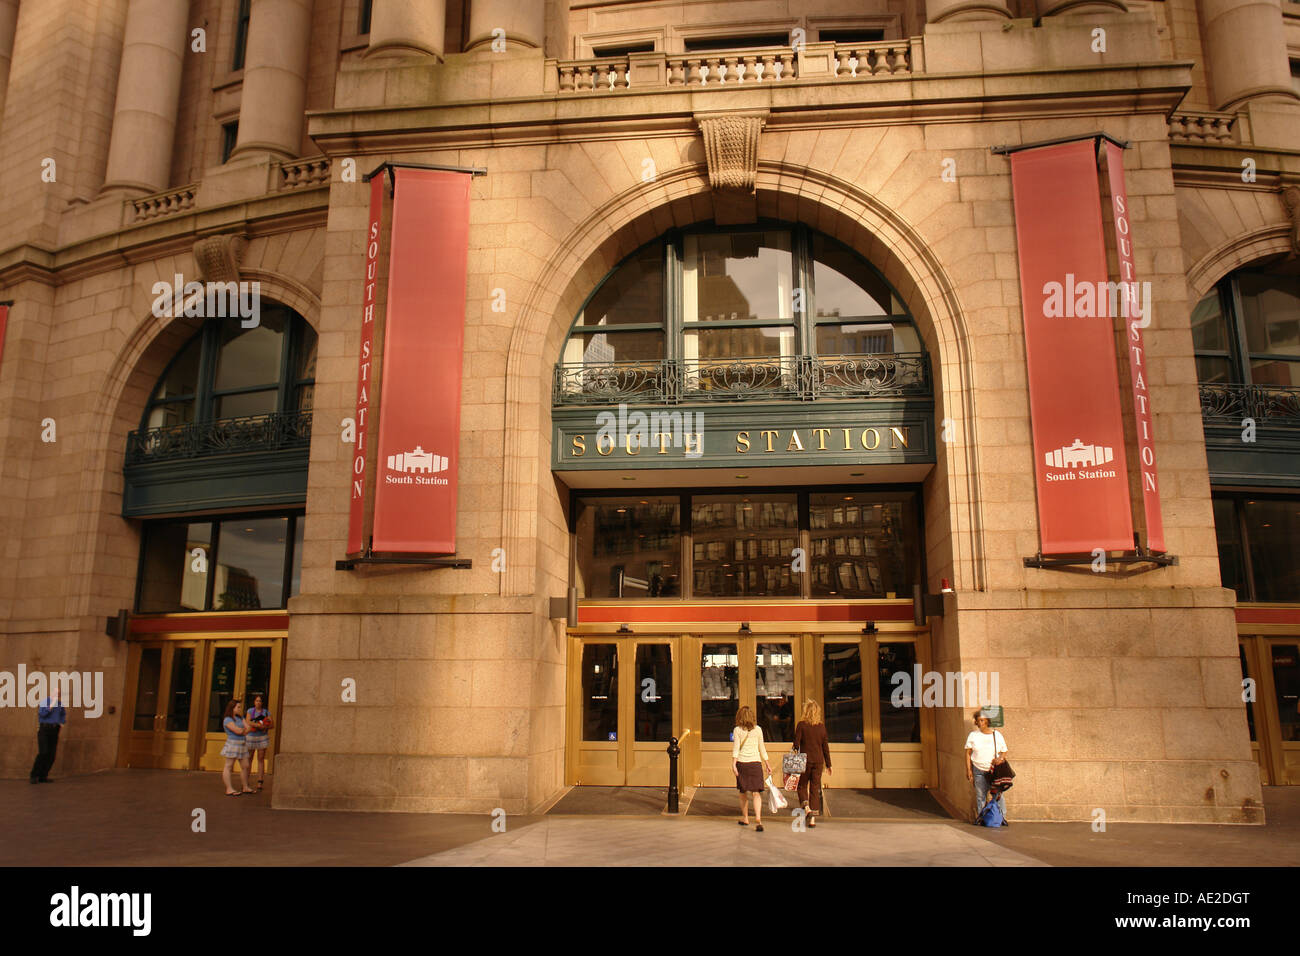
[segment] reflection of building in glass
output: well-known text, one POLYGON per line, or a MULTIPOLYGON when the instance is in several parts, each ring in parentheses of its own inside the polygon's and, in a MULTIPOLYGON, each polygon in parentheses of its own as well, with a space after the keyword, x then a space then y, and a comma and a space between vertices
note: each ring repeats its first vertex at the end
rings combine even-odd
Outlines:
POLYGON ((217 574, 215 588, 215 605, 217 610, 234 610, 257 609, 261 607, 257 578, 247 570, 220 564, 216 568, 217 574))

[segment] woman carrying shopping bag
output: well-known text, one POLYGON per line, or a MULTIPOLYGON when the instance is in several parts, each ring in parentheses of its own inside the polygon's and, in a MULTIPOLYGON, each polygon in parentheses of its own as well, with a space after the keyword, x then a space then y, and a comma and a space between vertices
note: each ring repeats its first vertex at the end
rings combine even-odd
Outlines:
POLYGON ((769 760, 764 741, 762 729, 756 726, 753 710, 748 706, 742 706, 736 714, 736 725, 733 730, 733 771, 736 775, 742 819, 737 824, 744 826, 749 826, 748 801, 752 799, 756 823, 756 831, 762 832, 761 811, 763 793, 766 789, 765 777, 771 773, 769 760))
POLYGON ((802 752, 806 758, 805 768, 799 779, 797 792, 799 800, 804 809, 809 828, 816 828, 816 816, 823 813, 822 774, 831 775, 831 764, 828 737, 820 707, 815 700, 807 699, 803 705, 800 721, 795 728, 793 745, 796 752, 802 752))

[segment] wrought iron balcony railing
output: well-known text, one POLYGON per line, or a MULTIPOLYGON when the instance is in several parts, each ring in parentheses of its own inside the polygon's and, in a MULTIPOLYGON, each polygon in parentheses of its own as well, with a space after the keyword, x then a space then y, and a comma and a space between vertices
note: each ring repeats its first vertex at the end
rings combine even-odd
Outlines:
POLYGON ((127 437, 126 465, 151 463, 238 453, 306 448, 310 441, 312 412, 308 410, 193 423, 132 431, 127 437))
POLYGON ((1300 428, 1300 387, 1290 386, 1203 383, 1199 386, 1203 423, 1208 424, 1220 424, 1241 427, 1243 420, 1249 418, 1259 426, 1300 428))
POLYGON ((557 406, 624 404, 677 404, 683 402, 814 400, 821 398, 851 398, 931 396, 928 356, 922 353, 890 353, 858 356, 787 356, 556 364, 554 373, 553 404, 557 406))

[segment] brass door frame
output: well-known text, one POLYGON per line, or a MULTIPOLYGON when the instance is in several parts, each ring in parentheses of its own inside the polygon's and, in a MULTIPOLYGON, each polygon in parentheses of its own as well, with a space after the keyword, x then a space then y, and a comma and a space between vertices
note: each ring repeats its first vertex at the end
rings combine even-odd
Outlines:
MULTIPOLYGON (((641 690, 636 678, 636 656, 639 645, 666 645, 670 648, 672 691, 672 722, 675 736, 683 735, 683 639, 676 634, 639 634, 629 637, 599 636, 570 637, 566 695, 567 711, 565 777, 566 785, 628 786, 668 786, 667 742, 636 742, 635 709, 641 690), (582 650, 586 645, 614 645, 617 658, 619 699, 616 720, 617 741, 583 741, 582 650), (583 752, 611 752, 615 755, 614 766, 603 767, 583 761, 583 752)), ((679 788, 683 784, 679 761, 679 788)))
MULTIPOLYGON (((687 762, 679 767, 679 786, 735 787, 735 777, 730 764, 734 741, 704 742, 702 738, 701 664, 703 645, 708 644, 735 644, 737 648, 740 705, 748 704, 757 713, 756 680, 756 649, 758 644, 789 644, 791 649, 794 684, 794 710, 791 727, 796 723, 807 682, 803 667, 806 635, 797 632, 752 635, 702 634, 691 635, 684 641, 683 668, 688 675, 683 688, 689 697, 682 715, 685 725, 694 728, 683 749, 687 762)), ((775 778, 780 773, 780 759, 793 741, 764 740, 775 778)))
POLYGON ((1275 701, 1270 653, 1268 665, 1264 666, 1264 653, 1268 646, 1266 638, 1250 635, 1239 637, 1239 645, 1245 652, 1247 664, 1247 674, 1242 676, 1253 678, 1255 685, 1254 715, 1255 739, 1251 742, 1252 752, 1260 768, 1261 785, 1268 786, 1280 778, 1275 756, 1275 742, 1280 733, 1280 725, 1275 725, 1267 701, 1275 701))
POLYGON ((1290 645, 1300 651, 1300 635, 1259 635, 1241 638, 1247 645, 1248 667, 1254 668, 1256 687, 1256 733, 1262 773, 1266 772, 1268 784, 1289 786, 1300 785, 1300 769, 1290 770, 1286 756, 1289 751, 1300 751, 1300 741, 1285 741, 1281 733, 1281 716, 1278 708, 1277 689, 1272 666, 1272 647, 1279 645, 1290 645))
POLYGON ((151 640, 132 645, 128 654, 128 676, 119 741, 118 767, 145 766, 152 769, 192 769, 193 742, 198 714, 197 704, 202 670, 200 655, 202 641, 195 639, 151 640), (195 657, 190 689, 191 707, 186 731, 167 731, 166 721, 170 711, 171 685, 175 653, 178 648, 192 650, 195 657), (163 712, 153 714, 151 731, 136 731, 134 725, 140 665, 146 648, 160 650, 159 681, 155 710, 163 712), (167 746, 184 737, 184 760, 170 760, 169 755, 174 749, 167 746), (148 737, 148 755, 143 764, 132 762, 132 755, 141 751, 135 745, 143 742, 148 737), (171 766, 178 762, 185 766, 171 766))

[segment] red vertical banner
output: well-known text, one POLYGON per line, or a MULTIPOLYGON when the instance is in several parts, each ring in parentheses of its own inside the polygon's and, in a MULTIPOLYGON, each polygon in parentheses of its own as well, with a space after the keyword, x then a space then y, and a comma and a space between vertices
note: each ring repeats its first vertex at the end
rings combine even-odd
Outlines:
POLYGON ((1041 547, 1043 554, 1075 554, 1132 549, 1132 520, 1114 337, 1106 293, 1108 288, 1101 201, 1093 139, 1018 151, 1010 155, 1024 322, 1041 547))
POLYGON ((373 536, 374 552, 453 555, 455 548, 458 462, 468 246, 470 174, 398 167, 393 169, 394 189, 389 279, 382 372, 383 394, 380 406, 373 536))
POLYGON ((361 336, 355 422, 355 443, 350 473, 351 489, 347 551, 350 556, 363 553, 365 484, 368 456, 366 446, 372 390, 371 360, 376 310, 384 177, 381 170, 370 179, 370 214, 367 234, 361 336))
POLYGON ((1154 439, 1153 417, 1146 377, 1144 341, 1141 330, 1150 324, 1151 294, 1142 295, 1135 274, 1122 149, 1114 143, 1105 142, 1107 172, 1112 206, 1122 296, 1124 324, 1133 399, 1146 532, 1146 546, 1150 551, 1165 552, 1165 547, 1154 439))

